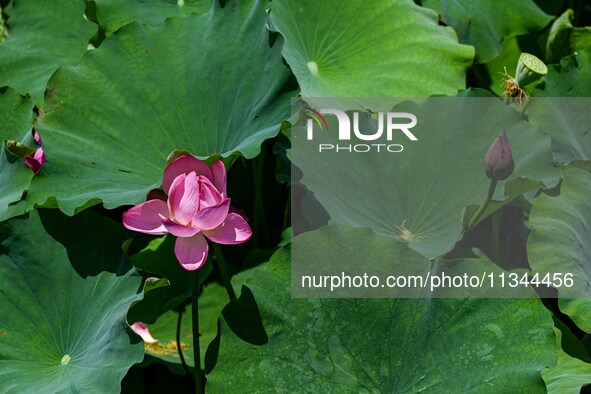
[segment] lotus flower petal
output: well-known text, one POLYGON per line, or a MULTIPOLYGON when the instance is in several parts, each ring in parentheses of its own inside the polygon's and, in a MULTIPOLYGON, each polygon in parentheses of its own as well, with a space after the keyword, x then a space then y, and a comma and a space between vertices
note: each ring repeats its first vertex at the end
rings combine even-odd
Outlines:
POLYGON ((42 140, 40 134, 35 131, 34 134, 34 140, 40 145, 38 146, 42 146, 42 140))
POLYGON ((148 201, 133 207, 123 214, 123 224, 127 229, 144 233, 159 235, 165 234, 168 232, 162 223, 160 216, 168 217, 170 214, 166 203, 160 200, 150 200, 148 201))
POLYGON ((42 167, 46 160, 46 156, 43 150, 43 148, 38 148, 33 156, 26 156, 24 159, 26 165, 36 174, 40 171, 42 167))
POLYGON ((226 177, 226 170, 223 162, 220 160, 215 162, 211 165, 212 179, 213 184, 217 190, 221 193, 223 197, 227 197, 226 182, 227 184, 226 177))
POLYGON ((172 218, 178 223, 184 225, 188 225, 198 209, 200 202, 200 184, 194 171, 188 174, 180 174, 174 181, 170 188, 168 203, 168 205, 172 218))
POLYGON ((176 257, 183 268, 190 271, 196 270, 203 266, 207 259, 208 251, 208 245, 206 240, 202 233, 198 233, 192 237, 186 238, 181 237, 177 238, 174 249, 176 257))
POLYGON ((223 223, 213 230, 203 231, 203 232, 211 241, 222 244, 238 244, 246 241, 251 237, 252 232, 249 226, 245 220, 241 215, 234 213, 229 213, 223 223))
POLYGON ((224 199, 220 204, 202 209, 199 210, 195 216, 192 221, 192 225, 202 230, 210 230, 215 228, 219 226, 223 223, 227 216, 229 211, 230 205, 230 199, 224 199))
POLYGON ((230 206, 229 213, 235 213, 239 215, 247 222, 249 221, 248 217, 247 217, 246 213, 243 209, 237 208, 233 206, 230 206))
POLYGON ((184 225, 176 223, 172 219, 159 215, 162 223, 170 234, 180 237, 191 237, 198 233, 200 229, 192 226, 184 225))
POLYGON ((183 155, 174 160, 165 170, 163 179, 162 188, 167 195, 173 182, 180 174, 188 174, 193 171, 198 175, 202 175, 211 180, 213 179, 211 171, 205 162, 189 155, 183 155))
POLYGON ((223 197, 214 185, 205 177, 201 176, 199 180, 200 189, 199 190, 199 210, 218 205, 222 203, 224 199, 223 197))

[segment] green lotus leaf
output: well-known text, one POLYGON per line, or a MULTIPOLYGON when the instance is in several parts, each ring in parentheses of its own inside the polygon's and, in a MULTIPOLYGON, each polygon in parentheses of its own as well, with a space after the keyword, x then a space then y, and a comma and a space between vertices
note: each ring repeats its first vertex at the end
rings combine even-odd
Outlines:
POLYGON ((591 99, 588 99, 591 91, 591 79, 588 74, 588 69, 591 62, 591 50, 585 50, 564 59, 559 66, 551 66, 549 73, 545 78, 545 82, 540 89, 534 90, 534 95, 553 98, 548 98, 533 100, 528 110, 530 122, 542 128, 552 138, 552 149, 555 161, 560 164, 587 165, 585 161, 591 160, 591 136, 588 132, 587 126, 591 121, 591 114, 588 109, 591 104, 591 99))
POLYGON ((227 392, 238 386, 244 392, 277 391, 289 391, 298 386, 298 392, 377 392, 400 393, 428 391, 484 392, 545 392, 539 372, 547 365, 553 366, 556 355, 552 318, 538 299, 291 299, 290 284, 290 252, 283 248, 264 266, 256 268, 246 283, 256 299, 269 342, 261 346, 250 344, 233 335, 226 323, 222 321, 220 352, 215 369, 208 375, 207 388, 213 392, 227 392))
POLYGON ((277 134, 282 120, 289 116, 289 94, 280 93, 290 74, 281 57, 281 39, 270 48, 264 2, 231 2, 222 9, 215 1, 207 15, 169 18, 162 26, 150 27, 135 23, 124 27, 104 40, 99 48, 88 52, 78 67, 65 67, 58 70, 49 83, 52 95, 46 102, 46 113, 38 123, 48 160, 42 174, 32 182, 27 199, 29 207, 53 197, 64 212, 71 214, 86 204, 102 200, 106 208, 138 203, 144 200, 148 190, 160 185, 167 156, 175 149, 184 149, 203 158, 216 154, 227 156, 239 152, 249 158, 257 155, 262 141, 277 134))
POLYGON ((87 48, 88 42, 96 31, 96 26, 84 18, 84 3, 80 0, 64 2, 60 0, 45 0, 41 7, 38 3, 25 0, 13 0, 6 11, 10 16, 7 22, 9 34, 5 41, 0 43, 0 86, 9 86, 14 88, 21 94, 30 93, 37 104, 42 102, 46 83, 60 65, 74 65, 78 62, 87 48))
MULTIPOLYGON (((522 115, 496 98, 488 97, 471 97, 478 93, 470 93, 463 97, 431 97, 419 105, 406 102, 396 105, 393 111, 413 113, 417 118, 417 125, 411 129, 417 140, 411 141, 398 131, 391 142, 383 138, 376 141, 337 141, 335 116, 327 116, 328 130, 315 132, 313 141, 306 140, 306 129, 298 126, 292 129, 292 161, 303 173, 301 181, 312 192, 334 222, 354 227, 368 227, 377 233, 390 236, 408 243, 412 248, 428 258, 440 256, 452 249, 463 233, 462 215, 466 206, 480 204, 486 195, 490 182, 485 173, 484 159, 490 145, 502 131, 506 131, 512 148, 515 167, 513 175, 498 185, 493 200, 507 202, 528 191, 555 186, 560 178, 560 171, 553 166, 549 138, 540 130, 526 122, 522 115), (347 145, 362 143, 400 143, 405 149, 399 153, 389 153, 384 146, 380 152, 359 153, 333 150, 318 152, 320 143, 347 145)), ((294 215, 298 215, 299 207, 294 207, 294 215)))
POLYGON ((138 22, 145 24, 155 25, 163 23, 166 18, 173 16, 186 16, 193 13, 198 14, 204 14, 210 7, 211 1, 203 0, 180 0, 176 1, 150 0, 94 0, 96 4, 96 9, 98 21, 108 35, 129 23, 138 22))
MULTIPOLYGON (((33 173, 24 163, 23 159, 14 156, 6 150, 4 143, 0 148, 0 221, 25 213, 25 204, 22 200, 24 192, 28 189, 33 173)), ((4 93, 0 94, 0 142, 6 140, 18 141, 30 147, 36 147, 31 130, 34 115, 33 110, 33 104, 30 98, 19 95, 15 90, 8 88, 4 93)))
POLYGON ((588 132, 588 125, 591 121, 591 114, 588 109, 591 104, 591 98, 571 97, 565 98, 544 98, 532 100, 529 112, 531 124, 539 125, 552 139, 552 149, 555 162, 562 164, 568 164, 591 160, 591 136, 588 132))
POLYGON ((558 355, 556 366, 552 368, 547 368, 542 371, 542 377, 545 383, 549 394, 580 393, 583 386, 591 385, 591 364, 571 356, 564 351, 561 346, 561 341, 562 335, 559 329, 555 329, 558 355))
MULTIPOLYGON (((217 335, 217 324, 218 318, 223 308, 229 301, 225 288, 218 284, 213 283, 206 286, 199 298, 199 315, 200 347, 203 366, 207 346, 217 335)), ((159 342, 145 345, 147 354, 171 364, 180 364, 176 343, 176 333, 178 318, 178 311, 171 310, 160 316, 156 322, 148 325, 152 336, 159 342)), ((181 322, 181 345, 186 363, 190 366, 194 366, 193 353, 193 339, 191 318, 192 309, 189 304, 184 310, 181 322)))
POLYGON ((560 195, 555 197, 543 195, 535 199, 530 216, 530 226, 532 230, 527 243, 527 253, 532 270, 545 274, 563 276, 568 274, 573 276, 573 286, 564 285, 559 290, 559 296, 565 297, 571 293, 574 298, 559 298, 559 307, 565 314, 569 315, 580 328, 591 334, 591 293, 588 287, 591 276, 591 244, 589 243, 591 227, 591 203, 587 197, 591 191, 591 174, 583 170, 574 168, 566 171, 560 189, 560 195))
MULTIPOLYGON (((218 319, 220 315, 230 302, 226 289, 218 283, 210 283, 203 288, 199 298, 199 317, 200 347, 203 367, 205 361, 207 346, 218 336, 218 319)), ((152 324, 148 325, 151 333, 159 342, 155 344, 146 344, 146 350, 147 354, 164 361, 176 369, 181 362, 176 349, 176 332, 178 320, 178 310, 172 310, 163 314, 152 324)), ((189 304, 184 310, 181 320, 181 333, 180 338, 183 349, 183 356, 188 365, 193 366, 193 342, 191 316, 193 308, 189 304)), ((232 283, 235 291, 239 292, 240 288, 252 270, 246 270, 232 277, 232 283)), ((243 318, 249 312, 242 309, 243 318)))
POLYGON ((300 234, 292 240, 291 247, 292 297, 369 298, 383 297, 394 298, 523 298, 538 297, 531 288, 503 288, 501 284, 501 275, 506 276, 515 273, 521 276, 526 273, 523 269, 504 271, 485 257, 475 257, 450 260, 438 259, 431 260, 419 254, 404 243, 389 236, 378 235, 366 228, 352 228, 330 224, 317 230, 300 234), (449 286, 430 277, 444 278, 453 276, 470 278, 473 286, 449 286), (341 273, 351 277, 364 278, 365 285, 349 286, 346 278, 341 281, 341 273), (407 278, 406 283, 393 286, 386 285, 387 277, 392 276, 407 278), (327 285, 321 285, 321 278, 328 278, 327 285), (335 274, 339 279, 333 281, 335 274))
POLYGON ((546 26, 553 18, 541 10, 533 0, 512 1, 508 0, 485 0, 481 1, 461 0, 422 0, 423 6, 431 8, 438 12, 443 22, 455 29, 462 43, 472 45, 476 48, 476 62, 483 63, 490 61, 499 54, 503 40, 507 38, 540 30, 546 26))
POLYGON ((518 41, 516 37, 511 37, 506 39, 502 42, 499 54, 493 59, 483 64, 476 65, 473 69, 475 73, 478 82, 478 86, 487 86, 496 96, 502 96, 506 86, 507 79, 514 76, 521 50, 518 41))
POLYGON ((546 58, 549 63, 557 63, 564 57, 572 54, 577 51, 587 49, 591 47, 591 27, 574 27, 572 23, 574 19, 574 13, 572 9, 567 9, 564 13, 553 22, 548 38, 546 46, 546 58))
POLYGON ((285 38, 284 56, 297 78, 303 97, 352 97, 371 96, 380 97, 393 96, 412 97, 439 94, 455 94, 457 90, 465 87, 465 73, 473 59, 473 49, 459 44, 453 30, 438 25, 436 16, 432 11, 419 7, 409 0, 379 1, 374 2, 329 0, 318 3, 311 0, 294 2, 281 0, 273 2, 271 16, 273 25, 285 38))
POLYGON ((544 84, 538 85, 532 95, 539 97, 587 97, 591 96, 591 73, 589 73, 589 67, 591 67, 591 49, 587 49, 562 59, 559 65, 550 65, 548 74, 544 77, 544 84))
MULTIPOLYGON (((134 265, 147 275, 165 278, 170 282, 169 286, 161 287, 146 293, 143 299, 131 307, 127 320, 131 323, 138 321, 145 323, 152 323, 165 312, 176 307, 190 297, 194 279, 190 272, 182 268, 173 250, 176 238, 170 235, 166 235, 152 240, 147 246, 133 257, 134 265)), ((211 257, 199 271, 199 280, 202 285, 212 271, 211 257)))
POLYGON ((58 229, 55 220, 61 220, 64 216, 42 215, 42 221, 36 210, 24 217, 14 218, 0 224, 0 327, 0 387, 6 392, 119 392, 121 380, 132 365, 143 359, 143 347, 138 336, 130 335, 125 318, 129 305, 140 297, 139 290, 141 279, 131 268, 130 262, 121 249, 124 233, 119 225, 92 212, 86 215, 82 221, 93 226, 92 237, 86 232, 87 242, 81 246, 74 243, 82 236, 72 239, 69 235, 80 233, 84 228, 58 229), (115 269, 94 274, 95 267, 110 267, 115 269), (45 231, 44 226, 49 226, 59 242, 45 231))

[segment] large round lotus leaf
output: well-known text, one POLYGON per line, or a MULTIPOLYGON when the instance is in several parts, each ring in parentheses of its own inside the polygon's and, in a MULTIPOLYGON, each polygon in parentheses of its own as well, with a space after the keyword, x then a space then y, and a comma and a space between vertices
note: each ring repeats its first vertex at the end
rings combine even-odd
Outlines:
POLYGON ((371 96, 380 97, 399 96, 406 97, 427 96, 435 94, 452 94, 465 87, 465 73, 472 61, 474 52, 471 47, 459 45, 453 30, 438 25, 436 15, 431 11, 415 5, 411 0, 379 1, 351 1, 329 0, 319 3, 312 0, 302 1, 273 1, 271 16, 273 25, 286 39, 283 54, 297 78, 303 97, 350 97, 371 96))
POLYGON ((34 149, 37 147, 31 132, 33 120, 33 104, 31 99, 20 95, 15 90, 8 88, 0 97, 0 141, 1 145, 0 150, 0 221, 24 213, 25 209, 24 203, 19 203, 28 187, 33 176, 33 172, 24 164, 24 160, 7 152, 3 143, 4 139, 20 142, 34 149))
POLYGON ((560 190, 560 195, 555 197, 543 195, 534 200, 530 218, 530 224, 532 231, 527 244, 528 259, 533 270, 542 274, 550 273, 552 277, 556 275, 572 274, 574 285, 571 289, 564 287, 559 291, 559 295, 572 294, 578 298, 559 300, 560 309, 572 318, 581 329, 591 333, 591 292, 589 285, 591 278, 591 213, 591 202, 588 197, 591 193, 591 173, 578 169, 570 169, 565 174, 560 190))
POLYGON ((234 336, 223 320, 221 328, 221 343, 216 368, 208 375, 207 388, 213 392, 229 392, 239 386, 243 392, 262 392, 261 386, 272 392, 290 392, 296 386, 299 392, 314 393, 377 392, 398 393, 421 392, 544 392, 544 385, 539 373, 545 366, 554 364, 556 355, 552 318, 538 299, 349 299, 292 299, 290 293, 290 256, 288 250, 281 250, 265 265, 256 269, 246 282, 257 302, 269 343, 259 346, 249 344, 234 336))
POLYGON ((8 88, 4 91, 0 91, 0 140, 11 139, 16 140, 23 136, 26 131, 30 131, 33 123, 34 114, 33 109, 34 105, 29 97, 18 94, 14 89, 8 88))
POLYGON ((410 248, 405 244, 390 237, 378 235, 366 228, 351 228, 342 226, 328 225, 315 231, 302 234, 292 239, 291 248, 292 296, 309 298, 316 297, 361 298, 389 297, 394 298, 420 298, 429 292, 418 285, 407 288, 390 288, 383 285, 384 279, 390 274, 423 277, 433 269, 431 261, 410 248), (349 276, 361 276, 365 274, 380 278, 382 285, 353 287, 343 286, 332 287, 336 282, 330 281, 328 286, 314 286, 311 279, 304 279, 328 276, 345 272, 349 276))
POLYGON ((588 73, 591 65, 591 50, 586 50, 564 59, 559 66, 552 66, 544 80, 545 82, 541 89, 536 89, 533 93, 537 96, 550 97, 532 101, 529 110, 530 122, 541 127, 552 138, 552 145, 555 161, 562 164, 567 164, 573 162, 591 160, 591 136, 588 132, 588 126, 591 122, 591 114, 589 110, 591 103, 591 98, 585 98, 591 96, 591 78, 588 73))
POLYGON ((47 156, 44 172, 32 183, 27 204, 42 203, 54 196, 61 209, 70 214, 89 201, 101 199, 107 208, 142 202, 148 190, 160 185, 167 156, 175 149, 184 149, 203 158, 216 153, 226 156, 238 151, 250 158, 259 152, 261 142, 277 134, 281 121, 289 116, 289 97, 280 93, 290 74, 281 57, 282 40, 277 40, 270 48, 264 2, 230 2, 222 10, 216 0, 206 15, 169 18, 163 25, 152 27, 136 24, 127 25, 104 40, 99 48, 88 52, 79 66, 59 69, 49 83, 50 92, 46 104, 46 114, 40 119, 39 126, 47 156))
MULTIPOLYGON (((476 298, 539 298, 531 288, 501 288, 499 276, 509 274, 485 258, 468 258, 449 261, 441 259, 431 260, 419 254, 404 243, 387 236, 379 235, 366 228, 352 228, 330 224, 317 230, 300 234, 291 241, 292 296, 308 298, 320 297, 341 298, 476 298), (437 279, 444 277, 466 277, 471 286, 451 286, 437 279), (393 275, 404 280, 394 286, 388 285, 387 278, 393 275), (361 284, 355 279, 342 279, 342 273, 350 278, 364 278, 366 285, 361 284), (329 278, 324 285, 322 278, 329 278)), ((524 270, 514 270, 518 274, 525 274, 524 270)))
POLYGON ((7 22, 9 33, 8 38, 0 44, 0 86, 10 86, 16 89, 21 94, 29 93, 34 97, 36 102, 41 102, 47 81, 56 69, 61 65, 72 65, 78 62, 86 50, 89 40, 96 31, 96 26, 84 18, 84 4, 82 0, 67 1, 57 0, 44 0, 42 4, 34 1, 24 0, 13 0, 7 10, 10 16, 7 22))
POLYGON ((555 161, 561 164, 567 164, 573 162, 591 160, 591 136, 588 131, 588 126, 591 122, 591 113, 589 109, 591 105, 591 98, 575 97, 559 97, 555 98, 545 98, 533 99, 529 108, 530 122, 541 127, 552 138, 552 149, 555 161))
MULTIPOLYGON (((485 156, 490 145, 502 132, 506 130, 516 166, 512 176, 498 184, 494 200, 505 200, 541 186, 555 186, 560 176, 560 171, 553 166, 549 138, 537 128, 526 122, 522 115, 496 98, 484 97, 437 97, 428 99, 420 104, 402 103, 393 108, 397 112, 409 112, 417 117, 417 125, 411 129, 417 140, 411 141, 399 131, 394 132, 392 141, 387 141, 385 137, 377 141, 337 140, 336 116, 325 116, 329 126, 327 131, 314 130, 313 141, 307 140, 305 127, 292 128, 292 160, 303 173, 301 183, 311 190, 334 222, 355 227, 368 227, 377 233, 392 236, 407 243, 414 249, 428 258, 439 256, 451 250, 462 234, 462 214, 465 207, 482 203, 491 182, 485 174, 485 156), (383 146, 380 152, 357 153, 334 149, 318 152, 321 143, 345 146, 362 143, 401 144, 405 149, 399 153, 389 153, 383 146)), ((298 214, 296 206, 293 213, 298 214)))
POLYGON ((548 38, 546 46, 546 58, 549 63, 558 63, 564 57, 581 50, 587 49, 591 47, 591 27, 577 27, 573 26, 574 16, 574 11, 568 8, 564 13, 553 22, 548 38))
POLYGON ((27 218, 19 217, 0 224, 0 331, 0 386, 4 392, 119 392, 122 377, 133 364, 142 360, 143 347, 138 338, 129 334, 125 317, 130 304, 139 298, 138 291, 141 279, 133 270, 121 247, 123 233, 117 224, 98 215, 86 215, 80 223, 87 227, 60 228, 55 222, 61 218, 51 214, 41 221, 37 212, 32 210, 27 218), (120 268, 91 275, 96 267, 120 268), (45 232, 44 226, 49 226, 60 243, 45 232), (87 242, 80 245, 75 243, 85 236, 87 242), (87 230, 93 224, 92 233, 87 230))
POLYGON ((577 394, 581 392, 582 387, 591 384, 591 364, 590 364, 568 354, 561 348, 561 341, 562 335, 559 329, 555 329, 557 340, 557 348, 558 356, 556 366, 552 368, 547 368, 542 371, 542 376, 548 390, 548 394, 561 394, 570 393, 577 394))
POLYGON ((203 14, 209 9, 211 2, 210 0, 119 0, 95 0, 98 22, 108 35, 128 23, 135 22, 154 25, 162 23, 167 18, 171 16, 179 16, 188 15, 192 13, 203 14))
POLYGON ((476 52, 476 61, 484 63, 491 60, 500 53, 501 45, 505 38, 528 33, 542 29, 552 20, 551 16, 544 13, 533 0, 522 0, 518 1, 506 0, 423 0, 422 4, 437 11, 443 22, 455 29, 462 43, 475 46, 476 52))
POLYGON ((587 49, 576 53, 576 54, 562 59, 559 65, 553 65, 549 67, 548 73, 544 78, 544 83, 537 86, 532 95, 538 97, 587 97, 591 96, 591 73, 588 71, 591 66, 591 49, 587 49))

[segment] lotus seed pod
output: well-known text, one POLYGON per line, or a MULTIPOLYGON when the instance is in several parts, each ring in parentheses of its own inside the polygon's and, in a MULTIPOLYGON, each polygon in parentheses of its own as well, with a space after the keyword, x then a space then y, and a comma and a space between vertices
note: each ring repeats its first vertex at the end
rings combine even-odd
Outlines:
POLYGON ((503 180, 509 177, 513 173, 514 167, 514 162, 512 157, 512 153, 506 133, 502 132, 500 136, 491 144, 485 158, 486 174, 488 178, 495 180, 503 180))
POLYGON ((517 83, 521 88, 537 80, 542 77, 548 73, 548 68, 540 59, 533 55, 526 53, 521 53, 516 70, 516 74, 515 79, 517 83))

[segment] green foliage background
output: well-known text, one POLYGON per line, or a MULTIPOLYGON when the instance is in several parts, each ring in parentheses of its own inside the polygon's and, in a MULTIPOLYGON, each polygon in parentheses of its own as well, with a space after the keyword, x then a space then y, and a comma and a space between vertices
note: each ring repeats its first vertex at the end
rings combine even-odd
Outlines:
MULTIPOLYGON (((366 238, 369 244, 393 243, 396 252, 422 263, 427 259, 479 261, 500 266, 511 259, 532 272, 573 272, 583 285, 591 282, 591 174, 591 139, 579 126, 591 123, 591 113, 576 99, 551 108, 535 100, 524 115, 498 100, 492 111, 509 122, 517 172, 501 185, 481 224, 467 234, 464 226, 487 189, 481 160, 494 135, 484 132, 466 135, 448 130, 453 149, 410 161, 413 173, 385 167, 379 170, 400 187, 391 197, 401 202, 398 211, 382 200, 381 215, 351 216, 348 208, 368 203, 363 184, 325 212, 332 222, 290 223, 291 207, 308 204, 301 197, 308 188, 327 207, 339 183, 318 185, 290 177, 291 99, 298 96, 405 97, 449 96, 495 98, 503 94, 505 71, 512 75, 521 52, 532 53, 550 65, 546 77, 524 89, 532 97, 587 97, 591 95, 591 6, 581 1, 364 0, 273 0, 146 0, 0 0, 0 138, 35 148, 32 126, 41 134, 48 161, 36 176, 3 144, 0 153, 0 392, 155 392, 191 390, 191 377, 184 374, 175 346, 176 324, 181 317, 181 342, 189 365, 193 367, 190 316, 191 282, 174 258, 172 237, 155 238, 125 231, 120 215, 159 185, 168 154, 181 148, 205 160, 223 159, 228 169, 228 186, 233 205, 244 210, 254 231, 251 242, 223 249, 239 299, 230 303, 222 286, 217 257, 212 254, 200 275, 204 286, 199 301, 201 324, 200 339, 208 392, 231 392, 238 387, 245 392, 578 392, 591 382, 591 302, 587 299, 542 299, 532 292, 528 299, 292 299, 290 295, 291 226, 297 227, 301 241, 318 255, 326 233, 366 238), (382 226, 384 216, 398 222, 404 211, 409 232, 430 234, 419 242, 397 238, 382 226), (146 323, 160 343, 146 346, 128 327, 137 320, 146 323), (376 231, 358 231, 358 224, 376 231), (450 156, 462 158, 449 166, 450 156)), ((316 170, 320 163, 292 163, 304 172, 316 170)), ((441 141, 431 140, 419 148, 432 153, 441 141)), ((367 169, 355 168, 362 180, 367 169)))

